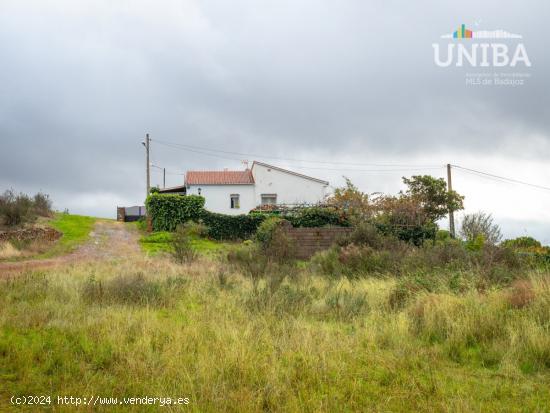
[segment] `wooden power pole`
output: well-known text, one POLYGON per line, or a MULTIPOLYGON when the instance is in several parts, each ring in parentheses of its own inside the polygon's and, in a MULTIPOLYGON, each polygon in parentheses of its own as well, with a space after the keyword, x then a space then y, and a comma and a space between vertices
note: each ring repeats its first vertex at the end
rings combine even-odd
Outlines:
MULTIPOLYGON (((454 213, 452 209, 449 209, 449 226, 450 236, 455 239, 455 228, 454 217, 454 213)), ((447 171, 448 191, 451 192, 452 190, 452 185, 451 168, 451 164, 447 164, 447 171)))
POLYGON ((163 168, 163 189, 165 188, 166 174, 166 170, 167 169, 163 168))
POLYGON ((146 141, 141 143, 145 146, 146 152, 146 198, 149 194, 150 190, 150 139, 149 134, 146 134, 146 141))

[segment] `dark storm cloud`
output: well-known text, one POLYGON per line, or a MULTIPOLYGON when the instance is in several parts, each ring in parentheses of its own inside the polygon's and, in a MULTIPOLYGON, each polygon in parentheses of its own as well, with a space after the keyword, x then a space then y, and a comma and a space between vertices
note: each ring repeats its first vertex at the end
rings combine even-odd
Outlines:
MULTIPOLYGON (((139 143, 146 131, 158 139, 239 152, 268 153, 273 156, 370 161, 383 157, 421 161, 433 153, 463 154, 492 152, 538 159, 549 156, 549 64, 545 41, 549 12, 547 2, 531 0, 502 6, 501 1, 472 2, 388 2, 250 1, 71 2, 5 1, 0 5, 0 46, 2 82, 0 86, 0 186, 51 192, 54 198, 69 200, 74 194, 112 196, 133 203, 141 202, 143 194, 143 149, 139 143), (431 45, 462 22, 469 23, 480 20, 484 29, 502 28, 522 34, 533 65, 529 70, 533 77, 521 88, 484 88, 464 86, 464 71, 457 68, 441 69, 434 65, 431 45)), ((153 161, 176 172, 191 168, 211 168, 238 162, 170 149, 153 143, 153 161)), ((170 185, 181 181, 181 176, 169 175, 170 185)), ((154 183, 161 178, 155 170, 154 183)))

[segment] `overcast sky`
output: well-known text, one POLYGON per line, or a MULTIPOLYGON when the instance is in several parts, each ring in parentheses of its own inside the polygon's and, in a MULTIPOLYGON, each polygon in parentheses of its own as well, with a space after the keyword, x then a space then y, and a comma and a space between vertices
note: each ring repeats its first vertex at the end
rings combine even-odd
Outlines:
MULTIPOLYGON (((242 160, 262 160, 330 181, 333 186, 341 185, 346 174, 365 192, 396 192, 402 188, 400 176, 424 173, 445 177, 443 165, 449 163, 550 187, 550 65, 547 41, 550 6, 547 0, 529 0, 504 4, 500 1, 304 1, 300 0, 242 1, 132 0, 54 1, 0 0, 0 191, 9 188, 27 192, 49 192, 57 209, 114 218, 117 205, 142 205, 145 191, 144 133, 151 133, 153 164, 167 168, 167 186, 182 184, 185 169, 243 168, 242 160), (523 43, 532 65, 497 69, 435 66, 432 44, 439 43, 445 52, 450 39, 440 39, 463 23, 473 30, 504 30, 524 36, 521 40, 504 41, 513 53, 518 43, 523 43), (528 78, 522 86, 466 86, 466 74, 484 71, 528 74, 528 78), (235 153, 192 151, 160 144, 168 142, 235 153), (367 164, 397 164, 386 168, 367 164)), ((455 189, 466 196, 466 212, 482 210, 492 213, 507 237, 530 234, 550 244, 550 191, 493 180, 455 169, 453 180, 455 189)), ((162 185, 162 172, 153 167, 152 183, 162 185)))

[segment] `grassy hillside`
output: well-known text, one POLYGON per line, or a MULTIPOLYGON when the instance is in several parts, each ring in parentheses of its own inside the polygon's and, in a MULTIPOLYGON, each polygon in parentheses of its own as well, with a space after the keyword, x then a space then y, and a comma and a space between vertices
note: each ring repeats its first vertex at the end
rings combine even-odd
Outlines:
POLYGON ((56 213, 53 218, 47 217, 41 217, 37 222, 37 226, 49 226, 63 233, 62 237, 55 242, 47 242, 39 240, 15 241, 0 243, 0 260, 7 261, 20 261, 30 259, 37 259, 48 258, 69 253, 77 247, 88 240, 91 232, 97 220, 93 217, 56 213))
MULTIPOLYGON (((334 280, 302 270, 277 285, 267 279, 254 286, 250 279, 227 270, 226 266, 205 258, 192 264, 176 265, 164 259, 141 258, 111 263, 101 263, 45 273, 28 274, 10 282, 0 281, 0 406, 1 411, 9 395, 20 394, 190 397, 190 404, 181 410, 201 412, 232 412, 437 411, 460 412, 483 411, 547 411, 550 404, 550 273, 538 271, 529 272, 521 283, 479 291, 460 281, 472 275, 456 273, 461 289, 446 281, 410 296, 402 294, 404 279, 391 277, 334 280)), ((157 411, 159 406, 137 406, 126 411, 157 411)))
POLYGON ((55 229, 63 233, 62 237, 56 244, 53 249, 44 254, 46 256, 50 256, 59 254, 69 252, 87 240, 97 219, 93 217, 86 216, 57 213, 53 219, 48 224, 55 229))

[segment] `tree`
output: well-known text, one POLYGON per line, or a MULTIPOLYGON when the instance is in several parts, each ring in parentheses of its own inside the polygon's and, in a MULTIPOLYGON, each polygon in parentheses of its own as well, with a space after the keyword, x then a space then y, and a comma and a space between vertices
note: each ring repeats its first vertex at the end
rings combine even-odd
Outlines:
POLYGON ((427 175, 417 175, 410 178, 403 177, 403 181, 408 187, 404 194, 402 191, 401 194, 409 197, 419 204, 430 221, 434 222, 444 217, 451 211, 457 211, 463 209, 463 201, 464 197, 459 194, 455 191, 448 191, 445 180, 441 178, 437 178, 427 175))
POLYGON ((345 186, 335 189, 334 193, 327 201, 329 205, 333 206, 337 209, 343 211, 346 216, 351 222, 355 224, 359 222, 364 221, 372 217, 375 211, 374 207, 371 203, 368 194, 362 192, 353 184, 349 178, 345 177, 345 186))
POLYGON ((434 239, 438 227, 415 197, 402 193, 397 196, 384 196, 379 198, 376 203, 378 209, 378 213, 376 217, 376 225, 379 230, 388 235, 392 235, 404 241, 412 243, 416 245, 420 245, 427 239, 434 239))
POLYGON ((502 235, 499 226, 493 222, 493 219, 491 215, 481 211, 480 212, 465 215, 461 224, 460 234, 466 241, 472 241, 482 236, 485 242, 491 244, 496 244, 501 241, 502 235))

